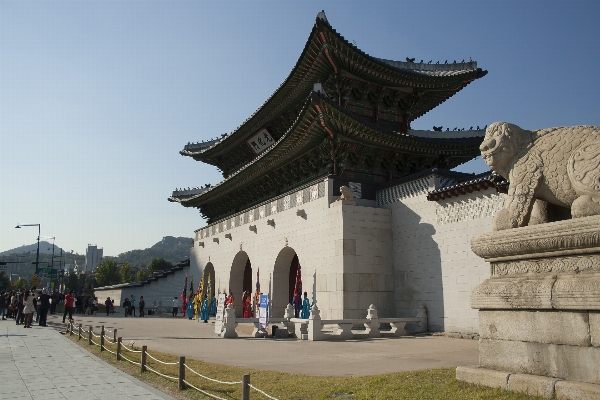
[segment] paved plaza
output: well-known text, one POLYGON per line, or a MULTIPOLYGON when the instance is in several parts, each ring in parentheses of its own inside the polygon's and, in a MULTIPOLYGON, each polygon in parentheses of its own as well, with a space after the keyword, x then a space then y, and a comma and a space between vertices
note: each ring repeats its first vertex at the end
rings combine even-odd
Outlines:
POLYGON ((33 325, 32 329, 24 329, 22 325, 17 326, 13 320, 0 321, 0 375, 3 379, 0 383, 0 399, 43 399, 47 400, 60 399, 75 399, 79 400, 98 399, 130 399, 159 400, 172 398, 102 361, 65 337, 57 330, 50 327, 41 327, 33 325))
MULTIPOLYGON (((106 330, 115 329, 126 345, 133 341, 137 348, 147 344, 149 352, 156 351, 232 366, 325 376, 361 376, 424 369, 478 364, 478 340, 456 339, 437 336, 430 336, 341 341, 321 341, 317 342, 289 339, 250 338, 251 326, 238 326, 239 339, 219 339, 214 332, 214 325, 177 317, 122 317, 121 313, 108 316, 99 314, 95 316, 74 316, 76 325, 81 323, 85 331, 91 325, 96 333, 103 324, 106 330)), ((62 327, 61 316, 49 316, 49 324, 62 327)))

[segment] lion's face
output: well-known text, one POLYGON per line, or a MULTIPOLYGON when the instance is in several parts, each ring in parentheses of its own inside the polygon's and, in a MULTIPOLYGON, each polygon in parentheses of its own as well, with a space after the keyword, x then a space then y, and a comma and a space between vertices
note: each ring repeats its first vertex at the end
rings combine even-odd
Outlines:
POLYGON ((497 122, 492 124, 487 128, 485 137, 480 147, 481 155, 483 159, 491 169, 508 179, 508 174, 510 170, 510 166, 519 152, 520 135, 522 131, 518 126, 512 124, 501 122, 497 122))

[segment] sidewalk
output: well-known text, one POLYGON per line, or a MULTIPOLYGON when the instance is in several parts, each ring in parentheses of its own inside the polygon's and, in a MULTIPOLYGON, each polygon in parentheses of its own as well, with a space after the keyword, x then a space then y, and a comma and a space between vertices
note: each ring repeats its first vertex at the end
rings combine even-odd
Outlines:
POLYGON ((0 322, 0 394, 0 399, 75 399, 79 400, 98 399, 132 399, 157 400, 173 398, 104 362, 75 344, 51 327, 40 327, 35 325, 29 330, 9 319, 0 322))

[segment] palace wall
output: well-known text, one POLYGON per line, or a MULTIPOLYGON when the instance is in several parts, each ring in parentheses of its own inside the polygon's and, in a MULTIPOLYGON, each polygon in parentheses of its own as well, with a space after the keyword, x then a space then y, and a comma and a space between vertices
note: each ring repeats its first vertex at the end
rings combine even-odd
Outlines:
POLYGON ((289 272, 292 259, 296 253, 301 266, 303 287, 312 301, 317 301, 322 318, 364 318, 369 304, 375 304, 380 311, 380 316, 393 316, 393 284, 390 211, 371 207, 344 205, 339 202, 331 202, 331 180, 321 181, 319 190, 308 188, 309 192, 319 194, 308 198, 301 194, 302 190, 283 197, 283 209, 277 205, 279 199, 240 214, 225 222, 197 231, 191 254, 191 272, 197 281, 206 267, 215 269, 215 289, 234 292, 236 313, 241 317, 242 310, 240 305, 243 288, 243 274, 248 257, 252 267, 252 291, 255 290, 256 272, 259 267, 261 292, 271 294, 271 315, 281 317, 289 300, 289 272), (263 209, 271 205, 269 216, 263 209))
POLYGON ((415 315, 420 304, 424 304, 428 311, 430 331, 478 333, 477 311, 470 308, 470 294, 472 289, 490 276, 490 266, 471 251, 470 242, 472 236, 491 230, 491 220, 495 212, 503 206, 505 196, 491 189, 438 201, 428 201, 426 197, 431 183, 431 177, 424 177, 421 182, 406 183, 410 189, 395 192, 400 194, 394 201, 380 205, 392 211, 393 258, 395 281, 395 311, 398 316, 415 315))
POLYGON ((166 312, 170 313, 172 306, 172 301, 175 296, 179 297, 182 292, 186 274, 190 269, 188 266, 180 270, 151 282, 147 283, 142 286, 120 287, 104 289, 95 288, 95 294, 98 299, 99 304, 103 304, 107 297, 115 300, 115 307, 121 307, 124 300, 132 295, 136 296, 136 308, 139 301, 140 296, 144 296, 145 303, 147 309, 153 306, 153 302, 161 301, 166 312))

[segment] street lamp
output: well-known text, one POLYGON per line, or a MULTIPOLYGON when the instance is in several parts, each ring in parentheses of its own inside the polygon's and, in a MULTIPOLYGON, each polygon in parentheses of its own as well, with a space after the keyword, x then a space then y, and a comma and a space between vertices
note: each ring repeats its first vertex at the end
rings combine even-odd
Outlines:
POLYGON ((24 226, 37 226, 38 228, 37 248, 36 259, 36 274, 38 273, 39 263, 39 249, 41 230, 41 224, 19 224, 14 228, 20 228, 24 226))
POLYGON ((55 241, 55 237, 43 236, 43 237, 47 239, 51 239, 53 240, 52 257, 51 267, 54 268, 54 257, 55 241))

